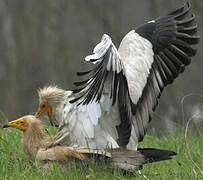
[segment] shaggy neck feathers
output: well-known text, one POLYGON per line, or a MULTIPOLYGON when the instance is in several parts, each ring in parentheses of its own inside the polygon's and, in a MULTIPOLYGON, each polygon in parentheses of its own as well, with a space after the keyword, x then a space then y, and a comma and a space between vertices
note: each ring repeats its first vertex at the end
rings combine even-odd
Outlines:
POLYGON ((43 125, 42 124, 38 119, 35 119, 31 121, 28 121, 28 129, 24 132, 23 137, 23 145, 25 153, 31 158, 33 158, 35 157, 37 153, 40 148, 44 148, 48 147, 51 143, 52 141, 52 137, 49 136, 44 133, 42 129, 43 129, 43 125))
POLYGON ((38 90, 39 99, 39 103, 46 102, 52 107, 52 122, 56 125, 58 126, 62 120, 63 118, 63 113, 64 103, 65 105, 68 101, 70 95, 71 97, 72 92, 70 91, 66 91, 62 89, 57 87, 58 86, 48 86, 38 90))
MULTIPOLYGON (((38 90, 39 100, 40 104, 42 102, 48 102, 51 106, 56 107, 58 106, 66 99, 67 95, 67 91, 63 90, 64 89, 59 88, 56 86, 48 86, 38 90)), ((72 94, 70 93, 72 92, 68 93, 68 95, 72 94)))

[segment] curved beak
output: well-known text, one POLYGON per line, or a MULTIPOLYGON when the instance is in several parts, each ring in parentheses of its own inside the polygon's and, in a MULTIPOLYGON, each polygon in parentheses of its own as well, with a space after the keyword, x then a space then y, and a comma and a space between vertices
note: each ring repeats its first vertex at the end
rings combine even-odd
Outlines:
POLYGON ((44 111, 39 108, 38 111, 37 113, 36 111, 35 117, 37 118, 41 116, 41 115, 44 111))
POLYGON ((1 128, 6 128, 10 127, 8 123, 6 124, 1 128))
POLYGON ((51 106, 47 104, 47 107, 45 108, 40 108, 40 106, 37 112, 36 111, 35 117, 38 118, 46 111, 48 111, 48 114, 49 120, 52 126, 53 126, 52 119, 52 107, 51 106))
POLYGON ((28 126, 27 125, 26 120, 25 119, 21 117, 22 118, 15 119, 17 120, 10 121, 3 126, 2 128, 6 128, 11 127, 19 129, 23 131, 26 131, 28 126))

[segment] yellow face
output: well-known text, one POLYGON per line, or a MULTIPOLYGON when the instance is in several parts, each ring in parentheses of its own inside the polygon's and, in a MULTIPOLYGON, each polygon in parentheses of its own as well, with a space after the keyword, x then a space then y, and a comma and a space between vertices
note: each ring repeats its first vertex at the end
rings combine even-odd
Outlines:
POLYGON ((26 131, 28 127, 28 125, 25 119, 21 118, 18 119, 13 121, 8 122, 8 124, 4 125, 3 128, 12 127, 19 129, 23 131, 26 131))
POLYGON ((49 120, 51 121, 52 119, 52 107, 46 102, 42 102, 39 107, 38 111, 35 115, 36 118, 40 117, 44 112, 48 111, 49 120))

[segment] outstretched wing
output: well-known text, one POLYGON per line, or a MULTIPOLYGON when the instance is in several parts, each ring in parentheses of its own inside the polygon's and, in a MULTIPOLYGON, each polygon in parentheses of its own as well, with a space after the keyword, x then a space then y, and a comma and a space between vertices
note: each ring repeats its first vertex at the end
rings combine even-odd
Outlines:
MULTIPOLYGON (((196 49, 192 48, 191 46, 199 42, 199 38, 196 34, 197 30, 197 25, 194 25, 194 21, 195 19, 194 15, 188 18, 188 14, 192 6, 188 3, 184 6, 172 12, 165 16, 160 17, 155 20, 141 26, 136 29, 135 32, 144 38, 151 42, 154 54, 154 58, 146 84, 142 91, 142 94, 139 99, 136 103, 132 104, 133 114, 136 117, 133 121, 134 126, 138 125, 140 131, 139 132, 141 136, 139 140, 142 140, 146 130, 147 125, 151 119, 152 113, 155 109, 158 103, 158 98, 159 98, 164 87, 173 82, 175 78, 177 78, 179 74, 183 72, 186 66, 190 64, 192 55, 193 57, 196 53, 196 49), (143 127, 139 126, 139 122, 142 122, 143 127)), ((132 97, 135 92, 133 88, 132 97)))
POLYGON ((130 136, 141 141, 145 135, 148 124, 151 119, 152 114, 158 104, 158 100, 164 87, 173 82, 173 81, 178 75, 184 71, 186 65, 190 64, 191 58, 197 51, 190 46, 198 43, 199 37, 195 35, 198 27, 194 23, 194 16, 187 18, 191 7, 188 3, 187 7, 183 6, 177 10, 172 12, 167 15, 145 24, 130 32, 123 38, 118 51, 116 49, 111 40, 107 35, 103 36, 102 41, 94 48, 94 54, 86 57, 86 60, 90 61, 96 64, 94 69, 83 73, 79 73, 79 75, 91 74, 89 79, 75 84, 83 87, 75 91, 77 98, 73 102, 78 101, 79 104, 88 104, 92 101, 100 102, 104 94, 110 92, 109 97, 112 101, 112 108, 117 104, 119 109, 120 124, 117 128, 119 140, 118 141, 119 145, 126 145, 129 141, 130 136), (132 127, 132 136, 130 133, 132 127))
POLYGON ((94 48, 94 54, 86 57, 85 60, 90 62, 95 63, 95 69, 82 73, 78 73, 78 75, 90 74, 91 72, 90 78, 84 81, 75 83, 76 86, 83 86, 83 87, 74 91, 78 97, 74 99, 71 103, 77 101, 81 104, 86 105, 93 101, 100 102, 102 110, 102 115, 99 120, 102 127, 111 134, 120 146, 124 146, 128 144, 131 133, 131 125, 130 116, 131 110, 129 110, 130 106, 127 81, 125 76, 123 64, 119 54, 117 50, 112 42, 110 37, 105 34, 102 38, 100 43, 94 48), (116 132, 112 130, 115 128, 116 132), (114 121, 113 123, 110 121, 114 121))

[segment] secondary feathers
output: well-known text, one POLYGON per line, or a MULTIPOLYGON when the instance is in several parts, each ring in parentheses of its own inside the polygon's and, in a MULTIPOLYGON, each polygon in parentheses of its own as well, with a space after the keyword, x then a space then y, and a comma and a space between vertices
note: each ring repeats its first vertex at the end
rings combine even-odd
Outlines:
POLYGON ((122 147, 136 150, 138 142, 142 141, 147 131, 149 123, 158 104, 158 100, 163 90, 167 85, 172 83, 191 61, 191 59, 196 53, 196 49, 192 46, 199 42, 199 36, 196 35, 197 30, 197 26, 194 21, 195 19, 194 15, 190 15, 191 4, 186 3, 183 7, 140 26, 126 34, 122 40, 117 50, 109 35, 104 34, 101 39, 101 42, 94 47, 93 54, 86 57, 85 60, 94 64, 93 68, 85 72, 79 72, 78 75, 83 76, 88 75, 87 79, 75 83, 78 88, 70 92, 58 89, 54 87, 46 87, 39 91, 40 106, 37 117, 47 110, 49 114, 50 120, 53 119, 59 124, 58 136, 55 138, 54 145, 61 144, 76 147, 83 147, 98 148, 111 147, 115 148, 122 147))
POLYGON ((197 27, 194 23, 194 15, 189 16, 191 6, 188 2, 186 5, 164 16, 160 17, 141 26, 136 29, 129 32, 122 40, 118 50, 115 47, 111 39, 107 34, 103 36, 100 43, 94 48, 93 55, 88 56, 84 59, 96 64, 92 70, 77 74, 82 76, 87 74, 91 77, 86 81, 74 83, 80 87, 74 91, 76 98, 71 101, 72 103, 77 102, 78 104, 87 105, 94 101, 100 103, 103 95, 107 92, 109 92, 108 98, 110 98, 112 103, 112 108, 115 108, 115 102, 117 102, 119 111, 120 123, 117 127, 118 137, 117 141, 120 146, 125 146, 130 142, 130 138, 142 141, 147 130, 148 125, 152 118, 153 112, 156 108, 158 104, 158 100, 165 86, 172 83, 177 76, 184 71, 185 67, 191 62, 191 57, 196 54, 196 50, 191 46, 199 42, 199 36, 196 35, 197 27))

